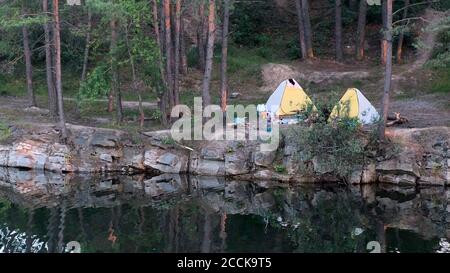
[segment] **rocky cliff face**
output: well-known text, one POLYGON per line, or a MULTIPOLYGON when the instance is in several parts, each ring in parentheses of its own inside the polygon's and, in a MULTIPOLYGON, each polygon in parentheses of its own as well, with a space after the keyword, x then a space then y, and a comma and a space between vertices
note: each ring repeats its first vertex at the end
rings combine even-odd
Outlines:
MULTIPOLYGON (((255 180, 271 180, 301 183, 328 182, 337 182, 341 180, 328 168, 326 160, 303 161, 300 156, 301 150, 295 138, 284 136, 279 149, 272 152, 261 152, 256 141, 225 141, 190 143, 194 149, 168 141, 170 137, 168 132, 151 132, 137 144, 128 133, 116 130, 74 126, 69 126, 70 138, 66 145, 58 142, 58 132, 52 126, 21 130, 15 133, 15 141, 7 145, 0 145, 0 166, 68 173, 106 173, 119 172, 131 174, 138 173, 171 173, 175 174, 188 173, 203 176, 224 176, 255 180)), ((442 186, 450 184, 450 127, 433 127, 418 129, 390 129, 387 134, 393 143, 383 156, 368 158, 356 166, 348 181, 353 184, 363 184, 379 182, 410 185, 438 185, 442 186)))

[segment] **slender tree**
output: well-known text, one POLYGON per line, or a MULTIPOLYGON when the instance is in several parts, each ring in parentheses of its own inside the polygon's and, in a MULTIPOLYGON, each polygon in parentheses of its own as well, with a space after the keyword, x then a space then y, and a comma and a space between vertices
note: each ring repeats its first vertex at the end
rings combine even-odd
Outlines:
POLYGON ((305 32, 304 30, 306 49, 308 58, 314 58, 313 48, 312 41, 312 31, 310 19, 309 8, 309 1, 307 0, 301 0, 301 4, 303 17, 304 21, 304 26, 305 32))
MULTIPOLYGON (((396 53, 396 57, 397 63, 402 63, 402 56, 404 37, 404 31, 401 31, 399 35, 396 53)), ((408 7, 410 4, 410 0, 404 0, 404 6, 402 18, 403 20, 407 18, 408 14, 408 7)))
POLYGON ((112 82, 111 86, 112 94, 109 96, 114 95, 116 103, 116 119, 117 123, 121 123, 123 119, 123 113, 121 95, 119 79, 118 62, 117 58, 117 54, 118 32, 117 19, 112 18, 110 22, 111 34, 110 48, 111 60, 111 68, 112 82))
POLYGON ((173 50, 171 28, 171 15, 170 0, 163 0, 164 20, 165 45, 166 70, 166 76, 168 92, 169 105, 170 109, 175 105, 174 94, 174 80, 172 68, 172 54, 173 50))
POLYGON ((175 50, 174 59, 174 65, 175 63, 174 70, 174 105, 178 105, 179 103, 179 86, 180 78, 179 80, 180 71, 181 53, 180 55, 181 23, 181 16, 182 0, 176 0, 175 7, 175 41, 175 45, 174 52, 175 50))
POLYGON ((185 27, 183 17, 182 15, 180 30, 180 46, 181 62, 181 66, 180 73, 182 73, 184 75, 188 73, 188 63, 186 50, 186 44, 185 27))
POLYGON ((92 13, 90 8, 88 6, 87 11, 87 29, 85 42, 85 46, 83 62, 81 81, 84 82, 86 78, 87 72, 88 63, 89 59, 89 55, 91 39, 92 19, 92 13))
POLYGON ((159 70, 161 78, 163 92, 159 92, 158 97, 159 95, 159 107, 161 114, 161 122, 163 125, 167 125, 167 108, 168 104, 167 83, 165 77, 165 73, 162 58, 164 50, 161 40, 161 31, 159 26, 158 11, 158 5, 157 0, 152 0, 152 13, 153 27, 158 48, 159 48, 159 54, 158 62, 159 70))
POLYGON ((302 59, 306 59, 307 57, 306 47, 304 29, 304 21, 302 9, 301 4, 301 0, 295 0, 296 10, 298 20, 298 24, 299 42, 301 53, 302 59))
POLYGON ((115 45, 117 37, 116 28, 116 23, 113 19, 109 23, 111 31, 110 43, 109 48, 109 53, 111 60, 111 71, 112 77, 111 90, 109 91, 108 98, 108 112, 111 113, 114 111, 114 97, 117 92, 118 86, 117 87, 118 82, 115 81, 119 79, 118 78, 117 71, 115 71, 115 66, 116 68, 114 57, 115 45))
POLYGON ((386 0, 386 31, 384 32, 385 38, 387 42, 386 55, 387 56, 385 68, 385 76, 384 89, 382 103, 382 122, 380 126, 379 137, 381 141, 385 140, 385 130, 388 112, 389 106, 389 99, 391 86, 392 72, 392 8, 393 0, 386 0))
POLYGON ((228 88, 227 65, 228 53, 228 39, 229 27, 230 5, 230 0, 223 0, 223 22, 222 41, 222 45, 221 68, 221 79, 220 83, 221 97, 221 105, 222 113, 226 111, 227 100, 228 88))
POLYGON ((132 88, 134 93, 138 94, 139 109, 140 117, 140 128, 142 129, 144 125, 145 117, 143 108, 142 103, 142 95, 141 90, 138 86, 138 82, 136 69, 134 57, 132 53, 132 51, 129 39, 129 35, 128 26, 125 26, 125 38, 127 49, 128 55, 130 62, 132 78, 132 88))
POLYGON ((386 6, 387 4, 387 0, 381 0, 382 6, 381 10, 382 18, 382 27, 381 52, 381 62, 384 66, 386 63, 387 55, 387 40, 385 39, 386 37, 383 33, 387 31, 387 13, 386 15, 387 10, 386 6))
MULTIPOLYGON (((48 105, 50 113, 54 117, 58 117, 58 111, 57 98, 55 86, 55 79, 53 69, 52 49, 51 44, 51 36, 50 29, 51 27, 49 22, 45 22, 43 26, 44 27, 45 49, 46 71, 46 77, 48 93, 48 105)), ((48 17, 48 0, 42 0, 43 10, 44 14, 48 17)))
POLYGON ((215 36, 215 27, 216 29, 215 20, 215 0, 209 0, 208 19, 208 38, 206 56, 205 69, 203 79, 202 89, 203 107, 211 104, 210 91, 210 83, 212 70, 215 36))
POLYGON ((357 35, 356 48, 355 46, 356 52, 356 59, 359 60, 363 60, 364 56, 365 31, 366 21, 367 8, 367 4, 366 0, 360 0, 358 19, 357 28, 357 35))
POLYGON ((59 4, 59 0, 53 0, 53 5, 54 27, 54 39, 55 55, 54 59, 55 63, 55 82, 56 90, 58 105, 58 109, 59 121, 61 133, 62 140, 65 141, 67 140, 67 131, 65 121, 64 110, 62 89, 61 68, 61 52, 60 29, 59 4))
POLYGON ((204 21, 205 15, 205 6, 204 1, 201 0, 199 4, 199 16, 199 23, 197 31, 197 43, 199 59, 199 68, 202 70, 206 69, 205 68, 205 28, 206 30, 205 23, 205 19, 204 21))
MULTIPOLYGON (((23 44, 24 54, 24 59, 26 67, 26 80, 27 84, 28 102, 29 106, 36 106, 36 100, 33 88, 33 70, 31 58, 31 51, 29 43, 29 39, 28 28, 25 24, 22 27, 23 44)), ((23 16, 26 16, 26 11, 27 10, 23 9, 23 16)))
POLYGON ((343 60, 342 38, 342 4, 341 0, 336 0, 335 3, 335 40, 336 46, 335 44, 336 50, 336 60, 340 62, 341 61, 343 60))

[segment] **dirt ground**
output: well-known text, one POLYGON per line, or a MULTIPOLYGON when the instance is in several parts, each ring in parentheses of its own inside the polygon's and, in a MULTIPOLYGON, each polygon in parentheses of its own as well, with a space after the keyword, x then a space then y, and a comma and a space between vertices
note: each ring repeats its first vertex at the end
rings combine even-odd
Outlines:
MULTIPOLYGON (((431 93, 421 87, 423 81, 427 81, 429 75, 424 71, 418 73, 418 71, 405 73, 409 65, 395 66, 393 78, 393 84, 390 107, 390 114, 397 112, 409 119, 409 123, 402 125, 404 127, 414 127, 418 128, 434 126, 450 126, 450 100, 446 93, 431 93)), ((370 67, 366 64, 357 65, 353 64, 338 64, 328 61, 314 61, 300 66, 300 63, 292 64, 293 68, 302 71, 304 77, 310 71, 314 71, 316 79, 321 72, 325 76, 331 71, 347 73, 352 72, 356 75, 363 70, 370 75, 367 79, 339 78, 330 80, 317 84, 304 84, 299 80, 300 84, 304 87, 309 95, 316 99, 326 100, 330 90, 337 86, 341 95, 345 92, 345 88, 356 87, 360 89, 379 111, 381 107, 381 101, 383 86, 383 75, 381 66, 370 67)), ((45 109, 33 109, 25 108, 26 99, 22 97, 0 96, 0 120, 7 124, 48 123, 53 122, 45 109)), ((99 117, 82 117, 70 106, 66 114, 67 123, 90 126, 109 127, 112 121, 111 114, 106 113, 99 117)), ((254 88, 259 91, 243 93, 237 99, 229 100, 230 104, 243 103, 264 103, 270 95, 270 91, 260 92, 261 86, 254 88)), ((191 79, 184 85, 197 85, 200 79, 191 79)), ((138 123, 132 118, 128 117, 125 123, 138 123)), ((186 92, 184 96, 194 96, 194 94, 186 92)))

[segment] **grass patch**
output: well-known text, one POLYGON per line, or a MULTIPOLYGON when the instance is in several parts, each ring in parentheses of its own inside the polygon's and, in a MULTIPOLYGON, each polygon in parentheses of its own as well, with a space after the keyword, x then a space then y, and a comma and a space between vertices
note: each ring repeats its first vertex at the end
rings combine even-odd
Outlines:
POLYGON ((438 70, 435 74, 431 83, 431 87, 430 88, 431 92, 436 93, 446 93, 444 94, 450 93, 450 69, 441 69, 443 70, 438 70))
POLYGON ((253 77, 259 74, 261 65, 270 62, 270 59, 263 57, 259 49, 257 48, 248 48, 242 47, 230 46, 229 53, 228 67, 228 71, 230 74, 239 73, 240 76, 249 76, 253 77))

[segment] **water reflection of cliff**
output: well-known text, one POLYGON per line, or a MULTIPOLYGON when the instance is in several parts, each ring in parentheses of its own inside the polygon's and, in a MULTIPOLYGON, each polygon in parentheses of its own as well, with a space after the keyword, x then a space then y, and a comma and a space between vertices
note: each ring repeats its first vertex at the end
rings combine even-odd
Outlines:
POLYGON ((369 241, 380 241, 382 251, 448 251, 448 239, 450 235, 450 190, 442 188, 415 189, 383 186, 343 187, 332 186, 310 187, 295 187, 267 182, 226 181, 221 178, 166 175, 155 177, 133 176, 88 177, 68 175, 64 176, 9 169, 0 169, 0 252, 61 252, 68 241, 79 241, 84 252, 293 252, 367 252, 366 246, 369 241))

